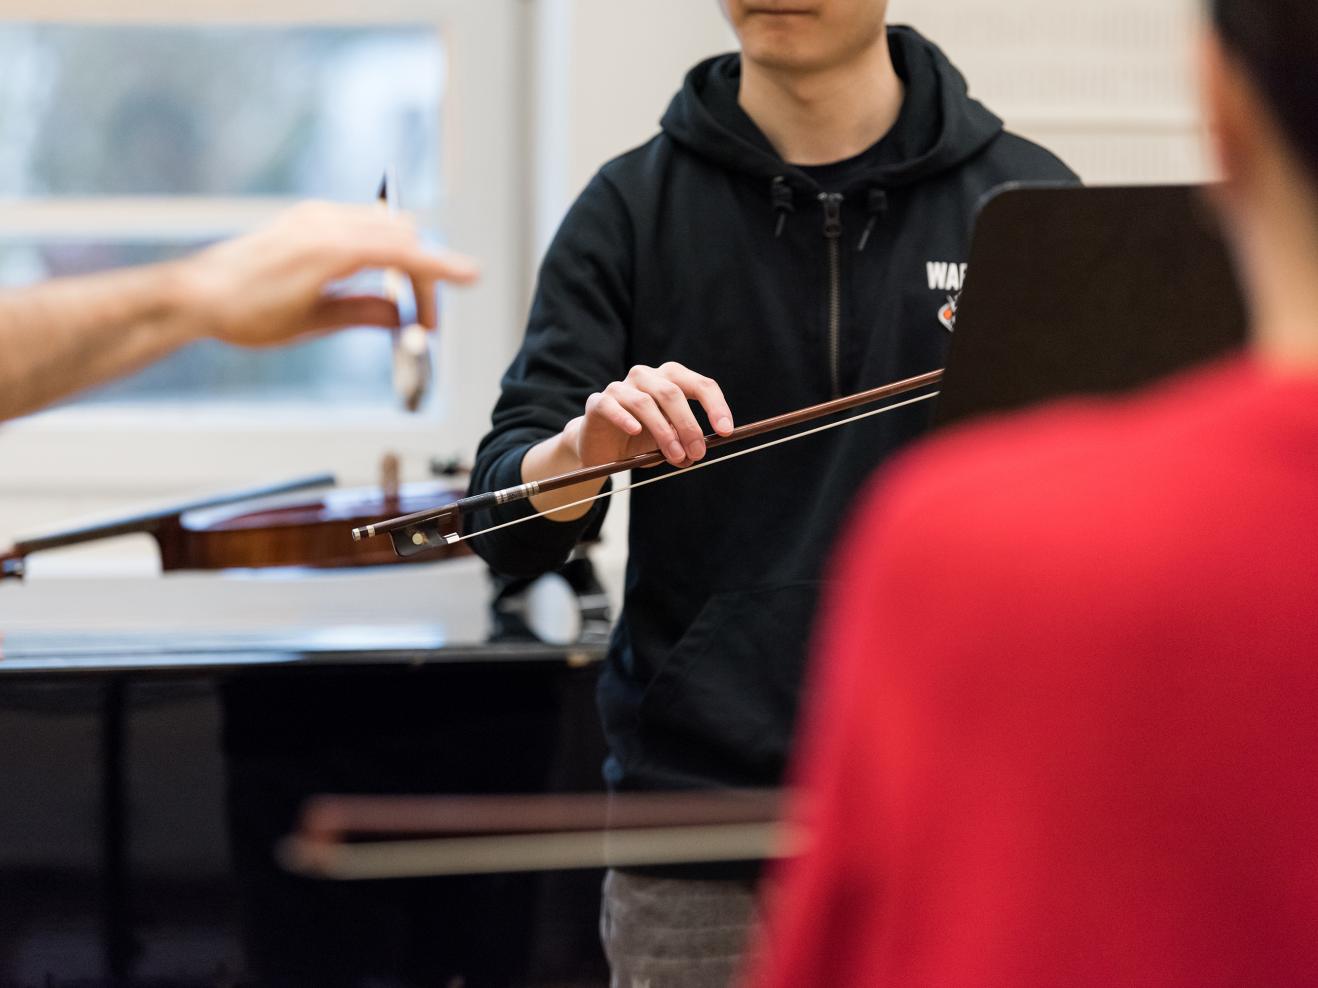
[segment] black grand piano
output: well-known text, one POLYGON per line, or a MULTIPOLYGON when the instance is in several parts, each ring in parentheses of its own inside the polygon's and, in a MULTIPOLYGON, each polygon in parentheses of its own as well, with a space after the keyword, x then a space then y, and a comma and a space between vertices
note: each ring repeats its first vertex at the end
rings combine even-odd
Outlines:
POLYGON ((344 885, 293 876, 278 866, 273 847, 292 828, 304 799, 316 793, 521 793, 596 790, 603 753, 593 701, 600 637, 576 634, 570 593, 520 599, 517 606, 540 606, 572 641, 555 645, 513 635, 491 617, 489 580, 478 559, 370 571, 41 580, 0 586, 0 985, 427 985, 604 984, 596 930, 599 873, 507 875, 344 885))

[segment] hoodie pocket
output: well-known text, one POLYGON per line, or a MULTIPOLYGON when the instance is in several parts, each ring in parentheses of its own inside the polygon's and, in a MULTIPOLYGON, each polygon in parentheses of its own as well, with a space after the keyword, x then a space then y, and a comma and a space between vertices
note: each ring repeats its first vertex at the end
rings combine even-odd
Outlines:
POLYGON ((788 749, 819 585, 814 581, 713 595, 663 663, 645 693, 640 706, 640 730, 659 758, 696 776, 714 775, 732 784, 772 784, 778 781, 788 749))

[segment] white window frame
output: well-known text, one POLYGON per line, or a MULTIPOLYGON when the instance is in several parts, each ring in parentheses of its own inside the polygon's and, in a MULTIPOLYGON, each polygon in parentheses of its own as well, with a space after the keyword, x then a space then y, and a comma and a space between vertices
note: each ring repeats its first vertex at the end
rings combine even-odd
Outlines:
MULTIPOLYGON (((524 168, 531 131, 526 103, 525 4, 515 0, 119 0, 6 0, 5 20, 48 23, 187 26, 222 25, 284 26, 433 25, 444 40, 448 72, 442 105, 446 194, 438 211, 451 244, 482 259, 483 277, 478 287, 444 294, 437 395, 431 414, 336 412, 303 409, 245 414, 199 403, 68 407, 0 425, 0 498, 74 489, 96 489, 111 497, 151 497, 325 471, 337 472, 344 481, 369 480, 383 451, 399 452, 412 473, 431 455, 470 455, 473 440, 483 433, 500 379, 520 337, 525 299, 528 230, 524 168)), ((0 200, 0 237, 11 239, 159 234, 176 238, 236 233, 256 227, 293 199, 109 198, 0 200)))

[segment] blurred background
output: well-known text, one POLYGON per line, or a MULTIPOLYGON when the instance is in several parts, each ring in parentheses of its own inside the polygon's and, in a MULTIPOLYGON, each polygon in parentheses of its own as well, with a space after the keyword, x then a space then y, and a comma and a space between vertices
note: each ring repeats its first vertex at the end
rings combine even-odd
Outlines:
MULTIPOLYGON (((253 227, 303 197, 370 202, 386 166, 397 170, 400 199, 434 244, 451 244, 483 260, 479 286, 443 294, 437 388, 417 415, 401 413, 391 387, 389 335, 361 329, 282 351, 255 353, 199 344, 136 376, 0 428, 0 553, 15 537, 206 493, 333 471, 343 484, 375 483, 382 454, 399 454, 405 480, 426 477, 432 458, 470 460, 520 338, 538 260, 570 202, 603 161, 648 139, 689 66, 734 44, 714 0, 0 0, 0 287, 168 257, 253 227)), ((133 898, 117 919, 137 924, 137 972, 162 979, 184 969, 219 972, 205 983, 228 984, 243 962, 231 858, 287 832, 292 794, 242 844, 226 830, 226 806, 263 806, 262 797, 284 749, 262 731, 288 717, 312 764, 353 764, 381 789, 469 792, 471 779, 393 773, 404 752, 434 771, 474 771, 494 751, 528 774, 527 759, 552 760, 559 788, 598 787, 600 758, 590 667, 547 663, 512 676, 497 662, 456 682, 440 667, 380 666, 378 677, 305 669, 286 679, 238 676, 225 695, 197 676, 126 683, 110 677, 0 683, 0 983, 38 983, 53 969, 80 985, 102 968, 106 838, 99 815, 114 793, 111 755, 122 760, 133 898), (510 680, 521 684, 518 703, 507 702, 510 680)), ((913 24, 941 44, 1007 126, 1054 149, 1090 183, 1169 183, 1207 179, 1190 64, 1200 0, 892 0, 891 21, 913 24)), ((484 627, 485 571, 474 558, 414 569, 240 578, 176 573, 161 581, 155 543, 141 534, 33 556, 28 584, 0 587, 0 661, 25 627, 115 636, 176 631, 196 639, 351 630, 360 647, 386 647, 441 621, 444 641, 477 641, 484 627)), ((594 955, 597 876, 545 896, 538 961, 548 971, 594 955)), ((625 545, 626 500, 616 499, 594 558, 615 600, 625 545)), ((532 777, 481 768, 484 783, 524 791, 545 785, 546 765, 532 777)))
MULTIPOLYGON (((0 283, 7 285, 169 256, 259 223, 283 205, 306 196, 366 202, 388 164, 398 171, 402 205, 418 214, 429 238, 480 255, 487 275, 477 289, 445 296, 437 395, 416 417, 397 412, 390 388, 388 337, 363 329, 281 352, 249 353, 200 344, 129 380, 0 429, 0 544, 62 521, 197 492, 331 469, 345 482, 372 480, 381 451, 398 450, 410 477, 423 472, 431 455, 470 457, 497 392, 498 377, 518 342, 538 257, 570 201, 602 161, 648 138, 689 65, 734 43, 715 0, 177 0, 3 0, 0 4, 0 283)), ((1020 132, 1053 148, 1090 183, 1187 181, 1205 178, 1190 64, 1197 0, 938 0, 892 0, 891 21, 913 23, 945 47, 980 97, 1020 132)), ((131 539, 33 559, 34 573, 91 573, 153 566, 151 548, 131 539)))

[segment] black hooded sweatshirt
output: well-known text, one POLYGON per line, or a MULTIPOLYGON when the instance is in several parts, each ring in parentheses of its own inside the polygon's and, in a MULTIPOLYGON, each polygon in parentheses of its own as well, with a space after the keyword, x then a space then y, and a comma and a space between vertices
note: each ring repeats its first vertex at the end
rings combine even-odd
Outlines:
MULTIPOLYGON (((1000 120, 969 96, 962 76, 936 47, 908 28, 893 27, 888 42, 907 93, 895 127, 871 149, 848 161, 812 169, 786 164, 737 104, 740 59, 727 54, 696 65, 664 115, 659 136, 603 166, 572 206, 544 259, 523 346, 508 371, 472 476, 473 493, 518 484, 523 453, 580 414, 589 395, 626 376, 630 366, 676 361, 718 381, 739 424, 940 368, 949 342, 948 307, 962 281, 974 208, 987 192, 1009 181, 1073 182, 1075 176, 1050 153, 1004 131, 1000 120)), ((598 692, 610 753, 604 776, 618 789, 776 785, 787 754, 821 574, 854 495, 876 465, 927 427, 928 406, 915 405, 633 492, 624 602, 598 692)), ((474 540, 478 552, 500 573, 523 577, 556 568, 605 509, 607 499, 574 523, 540 519, 474 540)), ((532 513, 524 502, 469 519, 468 530, 532 513)))

